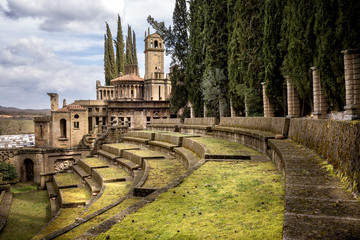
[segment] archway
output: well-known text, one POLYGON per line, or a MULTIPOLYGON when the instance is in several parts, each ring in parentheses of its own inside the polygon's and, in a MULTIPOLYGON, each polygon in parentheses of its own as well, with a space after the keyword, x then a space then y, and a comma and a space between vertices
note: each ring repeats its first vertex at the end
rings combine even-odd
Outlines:
POLYGON ((61 133, 60 137, 62 138, 66 138, 66 121, 65 119, 61 119, 60 122, 60 135, 61 133))
POLYGON ((34 180, 34 164, 32 160, 30 159, 25 159, 21 170, 22 174, 22 182, 33 182, 34 180))

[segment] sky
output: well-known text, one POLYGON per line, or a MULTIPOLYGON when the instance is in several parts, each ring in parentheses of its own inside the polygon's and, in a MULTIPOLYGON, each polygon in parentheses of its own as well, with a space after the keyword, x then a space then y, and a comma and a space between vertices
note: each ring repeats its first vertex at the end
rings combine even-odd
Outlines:
MULTIPOLYGON (((174 8, 175 0, 162 0, 158 1, 148 0, 35 0, 0 0, 0 106, 28 109, 43 109, 50 108, 50 97, 46 94, 52 92, 59 94, 59 106, 62 106, 63 98, 69 104, 78 99, 96 99, 96 80, 100 80, 103 86, 105 82, 103 64, 105 21, 109 24, 113 37, 116 37, 117 29, 117 13, 121 16, 124 39, 127 34, 127 24, 131 25, 136 34, 136 41, 140 75, 144 77, 144 36, 149 26, 146 20, 149 15, 160 21, 164 21, 167 26, 172 24, 172 15, 174 8)), ((169 72, 170 57, 165 57, 165 72, 169 72)), ((151 33, 155 32, 151 28, 151 33)))

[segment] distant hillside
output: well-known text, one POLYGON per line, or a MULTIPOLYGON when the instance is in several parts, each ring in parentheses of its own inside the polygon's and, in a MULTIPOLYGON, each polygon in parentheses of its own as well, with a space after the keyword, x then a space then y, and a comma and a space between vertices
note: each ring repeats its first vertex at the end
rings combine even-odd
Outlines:
POLYGON ((50 109, 21 109, 13 107, 8 107, 0 106, 0 110, 0 117, 5 117, 10 118, 8 117, 15 118, 19 118, 32 119, 34 115, 35 116, 45 116, 43 115, 49 116, 51 112, 50 109), (1 115, 5 115, 3 116, 1 116, 1 115))

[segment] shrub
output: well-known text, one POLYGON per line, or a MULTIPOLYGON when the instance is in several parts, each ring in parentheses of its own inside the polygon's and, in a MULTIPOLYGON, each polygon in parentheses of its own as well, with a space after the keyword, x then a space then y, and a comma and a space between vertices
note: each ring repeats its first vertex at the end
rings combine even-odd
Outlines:
POLYGON ((10 180, 18 177, 17 176, 16 168, 13 164, 4 162, 3 162, 1 163, 0 164, 0 174, 1 172, 3 176, 3 180, 10 180))

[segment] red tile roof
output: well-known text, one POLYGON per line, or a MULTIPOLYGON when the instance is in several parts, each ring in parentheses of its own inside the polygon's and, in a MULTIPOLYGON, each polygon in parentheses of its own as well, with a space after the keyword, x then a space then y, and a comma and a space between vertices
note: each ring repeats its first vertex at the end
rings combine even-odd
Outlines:
POLYGON ((144 79, 136 75, 123 75, 125 76, 121 76, 110 81, 113 83, 127 81, 142 81, 140 82, 144 81, 144 79))
POLYGON ((79 105, 68 105, 58 110, 58 112, 67 112, 71 110, 85 110, 85 108, 79 105))

